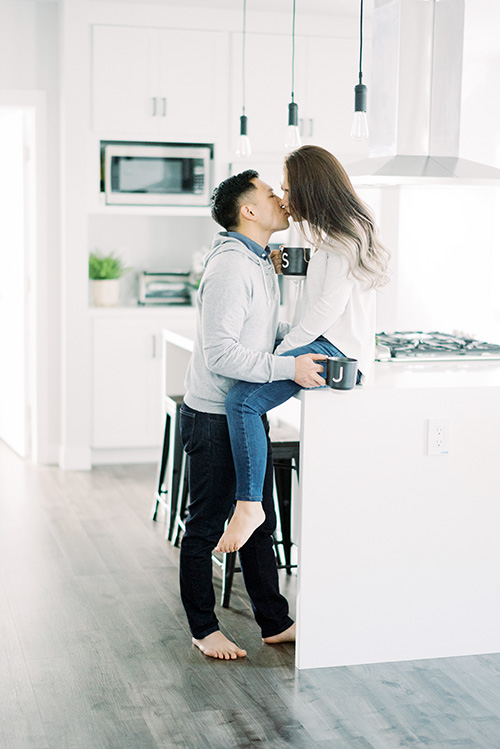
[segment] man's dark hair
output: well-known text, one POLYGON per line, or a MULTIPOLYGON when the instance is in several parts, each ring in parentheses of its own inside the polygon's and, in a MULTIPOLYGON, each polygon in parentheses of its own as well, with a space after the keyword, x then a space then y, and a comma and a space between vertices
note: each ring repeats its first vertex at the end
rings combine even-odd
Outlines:
POLYGON ((256 170, 247 170, 228 178, 222 182, 213 191, 211 202, 211 208, 212 218, 227 231, 235 230, 239 224, 239 212, 244 196, 256 188, 252 181, 260 176, 256 170))

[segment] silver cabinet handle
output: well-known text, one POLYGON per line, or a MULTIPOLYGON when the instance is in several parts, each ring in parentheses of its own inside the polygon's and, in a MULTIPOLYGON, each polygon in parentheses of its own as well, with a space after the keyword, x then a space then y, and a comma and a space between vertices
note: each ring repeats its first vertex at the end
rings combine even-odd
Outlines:
POLYGON ((303 118, 299 118, 299 133, 302 137, 304 133, 304 120, 303 118))
POLYGON ((313 136, 313 128, 314 122, 313 118, 309 118, 309 135, 310 137, 313 136))
POLYGON ((152 116, 155 117, 156 117, 157 113, 157 97, 153 97, 152 99, 153 103, 153 107, 152 116))
POLYGON ((152 358, 156 358, 156 335, 153 334, 152 337, 152 358))
POLYGON ((166 116, 167 106, 167 102, 166 97, 162 97, 162 116, 164 117, 166 116))

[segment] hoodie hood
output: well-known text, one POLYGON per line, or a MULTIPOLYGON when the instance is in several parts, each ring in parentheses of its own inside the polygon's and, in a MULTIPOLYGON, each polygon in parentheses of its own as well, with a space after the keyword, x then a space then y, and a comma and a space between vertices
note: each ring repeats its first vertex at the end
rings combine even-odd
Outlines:
POLYGON ((485 185, 500 184, 500 169, 460 158, 459 149, 462 82, 465 0, 374 0, 371 84, 368 92, 369 98, 370 158, 347 166, 348 173, 355 185, 427 184, 485 185))

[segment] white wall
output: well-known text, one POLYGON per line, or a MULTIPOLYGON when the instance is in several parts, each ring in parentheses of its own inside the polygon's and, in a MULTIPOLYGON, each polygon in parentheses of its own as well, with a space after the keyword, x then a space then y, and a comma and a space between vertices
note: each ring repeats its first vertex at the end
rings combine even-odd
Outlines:
POLYGON ((461 157, 500 167, 500 98, 497 94, 500 71, 500 47, 498 41, 498 30, 500 26, 500 4, 495 0, 466 0, 464 57, 460 149, 461 157))
POLYGON ((47 237, 48 269, 46 312, 49 323, 48 339, 48 349, 45 354, 49 363, 49 390, 47 397, 50 403, 48 430, 48 443, 49 457, 54 461, 60 437, 60 406, 59 401, 60 381, 59 372, 60 350, 60 264, 59 157, 58 12, 57 3, 11 0, 3 0, 0 4, 0 90, 42 90, 47 92, 47 130, 48 194, 47 237))

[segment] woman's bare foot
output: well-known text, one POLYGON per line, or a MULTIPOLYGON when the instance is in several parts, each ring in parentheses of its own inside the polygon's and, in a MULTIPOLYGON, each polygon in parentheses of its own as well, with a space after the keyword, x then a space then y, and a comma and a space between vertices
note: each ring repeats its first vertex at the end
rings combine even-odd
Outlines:
POLYGON ((265 520, 265 514, 262 507, 262 502, 256 501, 243 501, 237 500, 234 513, 225 531, 219 540, 214 550, 220 552, 227 553, 236 551, 241 548, 252 534, 265 520))
POLYGON ((219 659, 223 659, 227 660, 241 658, 247 655, 246 651, 237 646, 227 638, 218 630, 200 639, 192 638, 192 642, 207 656, 219 659))
POLYGON ((274 636, 263 638, 263 642, 270 644, 277 644, 285 642, 295 642, 296 638, 296 626, 294 622, 289 628, 278 634, 274 636))

